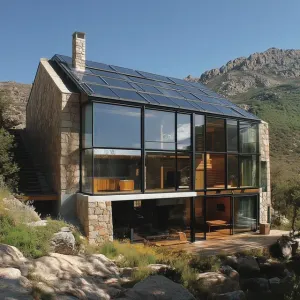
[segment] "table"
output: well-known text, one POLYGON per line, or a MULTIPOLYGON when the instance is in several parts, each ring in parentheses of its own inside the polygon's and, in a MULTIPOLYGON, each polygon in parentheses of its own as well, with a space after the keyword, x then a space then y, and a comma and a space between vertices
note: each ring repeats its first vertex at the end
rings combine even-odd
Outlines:
POLYGON ((216 226, 214 227, 221 226, 229 226, 232 224, 228 224, 227 221, 223 220, 209 220, 211 221, 206 221, 206 222, 209 227, 209 233, 211 228, 211 227, 216 226))

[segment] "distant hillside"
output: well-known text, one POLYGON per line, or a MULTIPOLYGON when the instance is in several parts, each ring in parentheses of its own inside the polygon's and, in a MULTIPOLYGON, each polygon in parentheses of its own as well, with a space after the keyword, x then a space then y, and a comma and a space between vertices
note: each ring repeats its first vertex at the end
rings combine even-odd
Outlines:
POLYGON ((198 78, 188 76, 187 80, 194 81, 198 81, 206 84, 214 90, 226 96, 234 102, 256 114, 262 119, 268 122, 270 126, 271 150, 271 161, 272 171, 280 169, 281 176, 293 176, 300 173, 300 50, 286 50, 271 48, 264 52, 251 54, 248 58, 242 57, 230 61, 225 65, 220 68, 207 71, 198 78))
POLYGON ((26 121, 26 106, 29 95, 31 88, 31 84, 25 84, 13 82, 0 82, 0 96, 2 100, 5 104, 5 109, 3 113, 4 120, 6 124, 6 126, 10 128, 10 127, 21 128, 25 127, 26 121))

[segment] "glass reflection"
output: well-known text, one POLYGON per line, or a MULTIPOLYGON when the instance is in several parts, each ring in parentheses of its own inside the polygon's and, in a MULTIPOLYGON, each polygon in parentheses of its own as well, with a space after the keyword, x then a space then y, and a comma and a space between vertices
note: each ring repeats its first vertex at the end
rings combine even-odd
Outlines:
POLYGON ((238 172, 238 156, 236 155, 228 155, 228 188, 238 187, 238 178, 239 177, 238 172))
POLYGON ((229 120, 227 120, 227 150, 230 151, 238 151, 238 134, 237 121, 229 120))
POLYGON ((140 148, 141 148, 141 110, 138 108, 129 107, 114 105, 98 103, 94 103, 94 145, 95 147, 140 148))
POLYGON ((196 151, 204 151, 204 126, 205 120, 203 115, 195 115, 195 147, 196 151))
POLYGON ((191 150, 191 116, 189 115, 181 114, 177 114, 177 149, 180 150, 191 150))
POLYGON ((159 111, 149 110, 145 110, 145 141, 146 141, 145 145, 146 149, 171 150, 175 150, 175 113, 159 111))
POLYGON ((245 153, 256 153, 258 149, 257 145, 258 143, 258 125, 254 123, 244 122, 240 122, 240 152, 245 153))
POLYGON ((257 185, 258 174, 257 161, 255 154, 250 156, 240 156, 240 165, 241 179, 240 177, 241 183, 241 187, 256 187, 257 185))
POLYGON ((225 131, 224 120, 222 119, 217 119, 208 117, 207 119, 206 126, 206 151, 224 152, 225 150, 225 131))
POLYGON ((177 155, 177 188, 180 190, 186 189, 187 190, 191 188, 191 155, 183 152, 178 152, 177 155))

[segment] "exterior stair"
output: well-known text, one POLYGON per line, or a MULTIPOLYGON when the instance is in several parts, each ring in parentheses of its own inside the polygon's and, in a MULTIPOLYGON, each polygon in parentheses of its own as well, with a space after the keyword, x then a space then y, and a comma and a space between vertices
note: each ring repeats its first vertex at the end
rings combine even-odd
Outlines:
POLYGON ((45 175, 42 170, 42 167, 33 160, 30 152, 26 146, 26 131, 23 129, 10 129, 10 134, 14 135, 15 139, 16 146, 14 150, 14 156, 15 160, 19 167, 19 181, 18 190, 22 197, 28 198, 30 200, 55 200, 58 198, 55 194, 51 189, 47 183, 45 175))

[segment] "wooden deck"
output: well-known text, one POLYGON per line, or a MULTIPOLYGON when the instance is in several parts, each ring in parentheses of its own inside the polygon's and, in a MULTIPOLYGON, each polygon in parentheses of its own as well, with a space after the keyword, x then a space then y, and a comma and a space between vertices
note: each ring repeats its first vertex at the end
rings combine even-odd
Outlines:
POLYGON ((261 235, 257 233, 246 233, 234 235, 228 235, 226 231, 223 232, 207 234, 207 240, 197 241, 194 243, 190 243, 175 245, 168 245, 167 242, 161 246, 166 246, 170 249, 177 250, 183 250, 196 255, 205 255, 203 256, 214 255, 223 253, 232 254, 241 251, 267 247, 274 243, 278 238, 284 234, 286 235, 290 232, 286 231, 276 230, 271 230, 270 235, 261 235))

